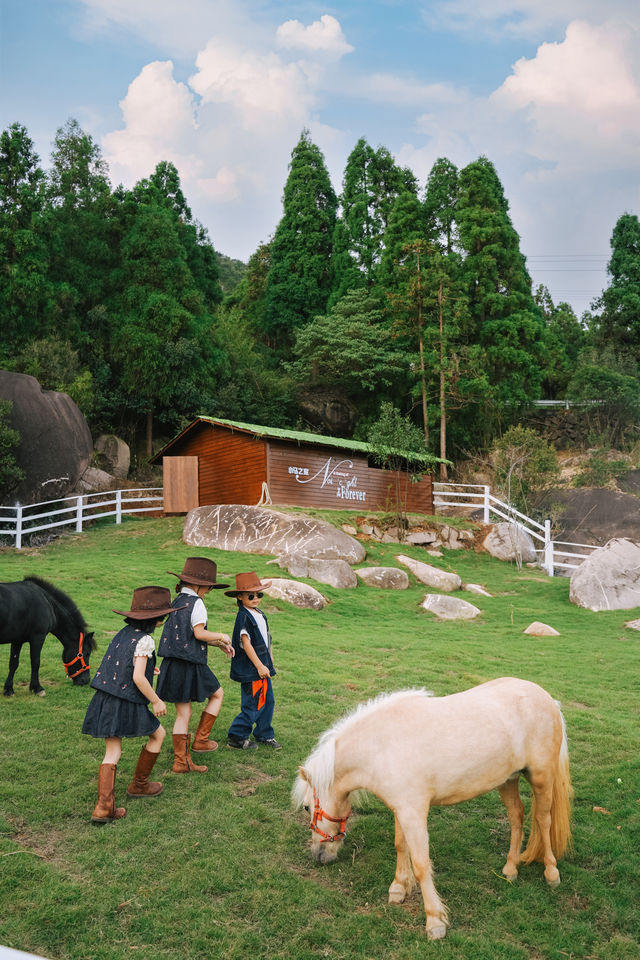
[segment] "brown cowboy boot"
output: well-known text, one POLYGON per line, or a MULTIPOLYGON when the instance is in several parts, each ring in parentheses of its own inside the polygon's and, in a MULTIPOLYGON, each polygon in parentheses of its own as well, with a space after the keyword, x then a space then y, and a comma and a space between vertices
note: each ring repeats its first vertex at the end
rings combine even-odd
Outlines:
POLYGON ((190 734, 179 735, 173 734, 174 756, 173 773, 205 772, 208 770, 208 766, 194 764, 191 758, 190 751, 190 734))
POLYGON ((194 752, 207 752, 216 750, 219 744, 214 740, 208 740, 211 729, 217 718, 217 716, 204 711, 201 716, 194 738, 191 750, 194 752))
POLYGON ((116 808, 114 794, 116 770, 116 764, 102 763, 99 768, 98 791, 98 802, 92 814, 92 822, 99 824, 105 824, 125 817, 127 809, 120 807, 116 808))
POLYGON ((150 751, 145 747, 143 747, 137 763, 133 778, 127 790, 127 795, 134 797, 151 797, 158 796, 163 790, 163 786, 161 782, 149 782, 149 777, 159 755, 150 751))

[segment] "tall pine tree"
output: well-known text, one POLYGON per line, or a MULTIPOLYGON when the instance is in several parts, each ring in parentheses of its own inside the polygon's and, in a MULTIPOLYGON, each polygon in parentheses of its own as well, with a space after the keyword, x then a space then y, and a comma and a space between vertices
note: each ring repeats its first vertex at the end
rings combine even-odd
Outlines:
POLYGON ((45 176, 25 127, 15 122, 0 135, 0 271, 0 313, 3 331, 0 359, 4 362, 31 339, 48 333, 54 308, 51 285, 48 278, 49 256, 44 228, 45 220, 45 176), (4 361, 1 355, 6 350, 4 361))
POLYGON ((330 292, 332 240, 336 221, 337 201, 321 151, 311 140, 309 130, 304 130, 292 154, 283 197, 283 214, 270 245, 271 261, 267 283, 264 328, 279 353, 291 347, 297 329, 313 317, 324 313, 330 292))
POLYGON ((486 428, 491 411, 499 424, 509 422, 517 416, 518 408, 540 395, 544 342, 544 323, 539 309, 534 302, 524 256, 520 252, 518 235, 512 225, 503 188, 493 165, 486 157, 481 157, 460 172, 456 215, 460 242, 464 257, 463 275, 470 316, 469 340, 481 348, 490 387, 483 422, 486 428))

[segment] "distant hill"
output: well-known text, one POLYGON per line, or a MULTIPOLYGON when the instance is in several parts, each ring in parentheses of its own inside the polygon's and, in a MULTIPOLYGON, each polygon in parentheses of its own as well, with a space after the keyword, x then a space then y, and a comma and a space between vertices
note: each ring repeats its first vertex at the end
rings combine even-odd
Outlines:
POLYGON ((219 268, 219 281, 225 295, 229 294, 235 289, 242 279, 247 269, 247 264, 242 261, 231 258, 217 251, 216 252, 219 268))

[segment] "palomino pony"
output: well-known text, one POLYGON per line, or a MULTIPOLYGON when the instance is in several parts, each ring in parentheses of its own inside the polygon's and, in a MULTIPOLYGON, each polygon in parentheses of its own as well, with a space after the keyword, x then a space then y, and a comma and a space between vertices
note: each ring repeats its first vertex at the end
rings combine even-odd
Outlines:
POLYGON ((83 618, 72 599, 62 591, 51 584, 36 577, 27 577, 22 581, 0 584, 0 643, 11 643, 8 675, 4 685, 5 697, 14 694, 13 679, 19 664, 21 645, 29 642, 31 666, 30 690, 43 697, 44 691, 39 681, 39 672, 41 652, 47 633, 53 633, 63 645, 62 659, 68 676, 77 685, 87 685, 90 679, 89 657, 96 647, 93 633, 87 633, 87 628, 83 618))
POLYGON ((425 904, 427 937, 434 940, 446 936, 447 912, 434 887, 426 826, 430 806, 456 804, 497 788, 507 809, 511 832, 510 848, 502 872, 509 881, 516 878, 520 862, 544 861, 544 877, 552 887, 561 882, 556 863, 570 844, 571 786, 564 720, 557 704, 546 691, 532 682, 504 677, 440 699, 418 689, 382 695, 359 707, 324 733, 300 771, 292 792, 294 802, 311 813, 311 849, 315 859, 324 864, 336 860, 351 812, 349 798, 356 789, 375 793, 395 814, 396 875, 389 889, 389 903, 402 903, 418 881, 425 904), (521 854, 524 808, 519 793, 519 775, 527 777, 532 789, 532 827, 527 847, 521 854))

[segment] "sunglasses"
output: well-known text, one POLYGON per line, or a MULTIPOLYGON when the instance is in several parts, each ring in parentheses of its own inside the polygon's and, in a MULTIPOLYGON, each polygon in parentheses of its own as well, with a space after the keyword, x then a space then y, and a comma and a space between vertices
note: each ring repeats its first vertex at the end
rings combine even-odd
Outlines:
POLYGON ((263 594, 262 592, 259 592, 255 593, 248 593, 247 595, 249 600, 252 600, 256 598, 261 599, 263 598, 263 594))

